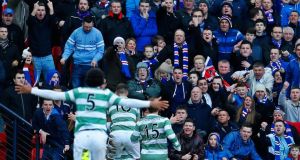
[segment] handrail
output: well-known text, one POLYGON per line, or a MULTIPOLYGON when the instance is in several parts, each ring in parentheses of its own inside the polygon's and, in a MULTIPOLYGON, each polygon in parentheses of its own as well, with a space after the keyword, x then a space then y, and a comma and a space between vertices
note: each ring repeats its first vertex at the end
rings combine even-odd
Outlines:
POLYGON ((4 105, 1 103, 0 104, 0 109, 3 109, 11 115, 21 122, 23 122, 23 124, 27 124, 25 125, 32 127, 32 125, 27 121, 23 118, 21 117, 13 111, 12 110, 8 108, 4 105))

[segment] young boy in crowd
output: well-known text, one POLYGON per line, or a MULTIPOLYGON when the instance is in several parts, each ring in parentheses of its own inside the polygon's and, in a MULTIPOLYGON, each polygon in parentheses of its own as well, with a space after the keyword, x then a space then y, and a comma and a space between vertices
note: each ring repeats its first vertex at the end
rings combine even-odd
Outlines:
POLYGON ((300 158, 300 150, 299 152, 300 148, 300 147, 295 145, 292 145, 290 149, 290 151, 289 158, 284 159, 287 160, 299 160, 300 158))
POLYGON ((158 60, 156 59, 156 55, 154 51, 154 49, 152 45, 146 45, 144 48, 144 58, 142 62, 146 63, 148 66, 148 70, 150 71, 150 75, 152 79, 153 78, 153 74, 155 70, 158 66, 158 60))

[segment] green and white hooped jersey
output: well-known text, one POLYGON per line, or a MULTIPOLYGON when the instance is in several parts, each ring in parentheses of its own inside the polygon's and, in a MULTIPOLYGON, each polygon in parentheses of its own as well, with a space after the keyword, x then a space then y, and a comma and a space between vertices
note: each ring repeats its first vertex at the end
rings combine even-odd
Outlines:
POLYGON ((114 105, 109 108, 108 114, 112 121, 110 129, 112 131, 134 131, 136 126, 136 122, 140 115, 139 109, 136 108, 126 107, 118 105, 114 105))
POLYGON ((121 98, 116 95, 108 89, 103 90, 98 88, 86 87, 80 87, 69 91, 65 93, 66 100, 75 102, 77 107, 75 127, 75 133, 81 130, 99 129, 100 130, 106 131, 107 130, 106 126, 107 120, 106 115, 108 108, 112 105, 116 105, 120 102, 121 98))
POLYGON ((135 132, 132 134, 131 139, 134 142, 141 140, 141 160, 149 160, 158 159, 162 160, 168 158, 168 146, 167 139, 168 139, 172 142, 173 146, 176 150, 181 150, 181 147, 179 142, 173 130, 172 131, 171 123, 169 119, 155 114, 150 114, 145 117, 146 118, 141 119, 141 121, 137 122, 137 126, 135 132))

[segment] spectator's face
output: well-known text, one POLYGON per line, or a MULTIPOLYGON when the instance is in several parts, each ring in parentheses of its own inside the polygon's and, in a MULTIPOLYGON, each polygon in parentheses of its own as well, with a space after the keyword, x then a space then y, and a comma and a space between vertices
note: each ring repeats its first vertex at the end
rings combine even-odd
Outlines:
POLYGON ((247 94, 248 90, 246 86, 239 86, 241 87, 237 87, 237 94, 242 97, 245 97, 247 94))
POLYGON ((83 29, 85 33, 89 33, 92 29, 94 25, 94 23, 93 22, 89 23, 85 22, 83 24, 83 29))
POLYGON ((139 7, 139 11, 142 13, 146 13, 150 11, 151 7, 150 9, 150 4, 148 3, 142 3, 144 2, 140 3, 139 7))
POLYGON ((194 12, 192 17, 193 19, 197 19, 201 25, 202 21, 203 23, 204 18, 201 11, 198 11, 194 12))
POLYGON ((36 16, 38 20, 43 20, 46 14, 45 6, 39 6, 36 12, 36 16))
POLYGON ((281 40, 282 36, 282 28, 280 27, 274 27, 272 32, 271 35, 274 39, 278 41, 281 40))
POLYGON ((209 144, 210 147, 215 148, 217 147, 217 139, 216 135, 211 135, 208 140, 209 144))
POLYGON ((173 12, 173 9, 174 5, 173 0, 165 0, 165 4, 166 6, 167 12, 173 12))
POLYGON ((296 12, 291 12, 289 18, 290 23, 294 24, 298 24, 299 14, 296 12))
POLYGON ((225 15, 231 15, 232 17, 232 10, 230 6, 228 5, 224 5, 222 8, 222 14, 225 15))
POLYGON ((111 2, 111 10, 113 13, 114 14, 120 14, 121 10, 121 4, 117 2, 113 2, 112 4, 111 2))
POLYGON ((300 56, 300 44, 297 48, 296 46, 295 52, 299 60, 300 56))
POLYGON ((274 113, 273 116, 273 121, 275 122, 277 120, 283 120, 283 118, 282 114, 278 113, 274 113))
POLYGON ((144 52, 144 56, 148 59, 149 59, 153 58, 154 52, 153 48, 151 47, 146 47, 144 52))
POLYGON ((89 4, 87 0, 80 0, 79 3, 78 7, 80 11, 82 11, 83 12, 88 10, 89 8, 89 4))
POLYGON ((228 21, 226 20, 221 20, 220 25, 220 27, 221 31, 226 32, 229 30, 230 25, 228 21))
POLYGON ((8 32, 7 28, 3 27, 0 27, 0 39, 7 39, 8 32))
POLYGON ((182 70, 178 69, 176 69, 173 71, 173 75, 174 81, 178 84, 179 84, 183 81, 182 80, 183 75, 182 70))
POLYGON ((208 43, 212 42, 213 36, 212 31, 210 30, 205 30, 204 29, 203 34, 202 36, 204 40, 208 43))
POLYGON ((178 117, 181 122, 186 120, 187 116, 188 116, 186 110, 182 109, 178 109, 175 114, 176 116, 177 117, 178 117))
POLYGON ((246 33, 246 40, 252 43, 255 38, 256 38, 255 35, 255 34, 250 33, 246 33))
POLYGON ((199 9, 202 10, 203 13, 206 14, 208 13, 208 5, 207 7, 206 3, 200 3, 199 5, 199 9))
POLYGON ((222 124, 227 124, 230 119, 230 118, 229 114, 225 111, 220 111, 218 115, 218 122, 222 124))
POLYGON ((13 21, 13 15, 11 14, 2 14, 2 22, 6 25, 11 25, 13 21))
POLYGON ((299 154, 300 156, 299 148, 293 147, 291 150, 291 154, 293 158, 298 158, 299 154))
POLYGON ((45 115, 50 115, 52 111, 53 107, 53 101, 51 100, 44 100, 42 105, 43 111, 45 115))
POLYGON ((295 102, 300 100, 300 89, 292 89, 291 92, 290 96, 292 101, 295 102))
POLYGON ((15 84, 24 84, 25 82, 25 75, 23 74, 18 73, 14 76, 16 77, 13 79, 15 84))
POLYGON ((249 140, 252 134, 252 128, 246 127, 242 127, 240 130, 240 134, 243 141, 245 141, 249 140))
POLYGON ((201 89, 198 87, 194 87, 191 92, 191 98, 192 102, 193 102, 196 103, 194 102, 199 103, 201 100, 202 96, 201 89))
POLYGON ((183 44, 183 43, 185 40, 185 35, 183 31, 181 30, 177 30, 175 33, 175 41, 174 39, 175 43, 179 44, 183 44))
POLYGON ((148 72, 146 68, 139 68, 138 71, 138 76, 139 80, 146 80, 148 75, 148 72))
POLYGON ((56 73, 52 76, 51 81, 55 81, 58 82, 59 80, 59 75, 56 73))
POLYGON ((192 10, 194 7, 194 0, 184 0, 184 5, 185 9, 190 10, 192 10))
POLYGON ((288 42, 292 41, 292 40, 294 36, 293 30, 286 30, 283 34, 283 36, 284 40, 288 42))
POLYGON ((248 44, 242 44, 241 47, 240 52, 243 57, 248 57, 252 54, 252 50, 250 45, 248 44))
POLYGON ((277 71, 276 73, 275 71, 274 78, 275 83, 282 83, 283 81, 282 77, 279 71, 277 71))
POLYGON ((220 74, 223 75, 224 75, 230 72, 230 64, 228 63, 219 62, 218 65, 218 69, 220 74))
POLYGON ((118 46, 117 47, 117 49, 119 52, 124 51, 125 47, 125 43, 122 41, 117 41, 114 45, 118 46))
POLYGON ((202 93, 207 93, 208 88, 208 84, 206 80, 204 79, 200 80, 199 79, 198 84, 199 87, 202 91, 202 93))
POLYGON ((191 85, 196 86, 197 85, 198 77, 196 74, 190 74, 189 77, 189 81, 193 84, 191 85))
POLYGON ((161 78, 168 78, 168 73, 167 72, 163 72, 161 70, 159 74, 161 78))
POLYGON ((195 129, 195 127, 193 123, 189 122, 185 122, 183 127, 183 131, 185 135, 193 135, 193 133, 195 129))
POLYGON ((255 78, 259 80, 260 79, 262 78, 265 72, 263 67, 254 67, 253 70, 255 78))
POLYGON ((264 23, 260 22, 255 24, 255 28, 256 32, 261 33, 263 33, 265 31, 265 27, 264 23))
POLYGON ((252 105, 252 99, 250 97, 246 97, 244 101, 244 104, 245 108, 250 109, 252 105))
POLYGON ((271 49, 270 54, 270 58, 272 62, 277 62, 275 61, 279 60, 280 56, 279 50, 277 49, 271 49))
POLYGON ((166 44, 164 40, 158 40, 157 44, 158 46, 159 47, 163 48, 167 45, 166 44))
POLYGON ((204 67, 204 63, 203 59, 196 59, 194 62, 194 66, 196 71, 202 72, 203 71, 205 66, 204 67))
POLYGON ((26 64, 31 64, 32 62, 32 55, 33 54, 29 53, 26 58, 25 61, 26 64))
POLYGON ((276 135, 283 135, 285 130, 285 126, 283 122, 276 122, 274 125, 274 131, 276 135))
POLYGON ((273 0, 263 0, 262 3, 262 5, 265 10, 269 10, 272 9, 273 4, 272 1, 273 0))
POLYGON ((262 4, 261 0, 255 0, 255 8, 261 8, 262 4))
POLYGON ((265 92, 261 90, 259 90, 255 92, 255 95, 257 99, 262 100, 265 96, 265 92))
POLYGON ((299 0, 290 0, 291 3, 295 4, 299 2, 299 0))
POLYGON ((215 78, 212 83, 212 89, 215 91, 219 91, 220 89, 223 85, 222 84, 222 80, 218 78, 215 78))
POLYGON ((131 40, 129 41, 128 42, 126 48, 131 51, 135 51, 136 47, 136 45, 135 41, 131 40))

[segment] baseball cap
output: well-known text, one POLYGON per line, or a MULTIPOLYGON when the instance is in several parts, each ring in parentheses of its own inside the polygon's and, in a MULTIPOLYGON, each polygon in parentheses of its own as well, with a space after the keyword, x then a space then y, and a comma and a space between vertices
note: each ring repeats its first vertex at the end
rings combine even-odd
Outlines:
POLYGON ((6 8, 3 12, 4 15, 8 15, 9 14, 13 15, 14 13, 13 9, 9 8, 6 8))

